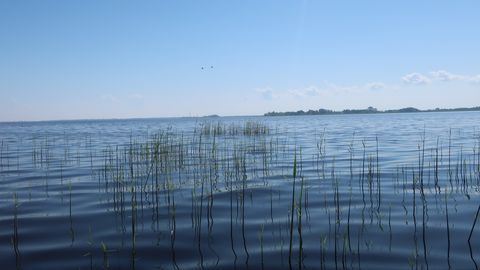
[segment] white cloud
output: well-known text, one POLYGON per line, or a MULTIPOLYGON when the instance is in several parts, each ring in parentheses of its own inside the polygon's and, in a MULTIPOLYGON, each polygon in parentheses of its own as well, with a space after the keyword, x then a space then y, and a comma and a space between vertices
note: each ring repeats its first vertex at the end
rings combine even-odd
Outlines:
POLYGON ((467 76, 454 74, 444 70, 437 70, 439 71, 434 71, 430 72, 430 74, 432 77, 433 78, 442 81, 464 81, 468 80, 468 77, 467 76))
POLYGON ((405 83, 417 85, 427 84, 430 83, 431 80, 427 77, 419 73, 411 73, 402 77, 402 79, 405 83))
MULTIPOLYGON (((317 85, 312 85, 301 88, 287 89, 274 92, 270 87, 256 89, 257 92, 261 94, 263 98, 267 100, 290 98, 301 98, 305 100, 309 99, 313 99, 317 97, 325 97, 342 96, 362 94, 372 91, 376 93, 396 91, 405 87, 405 85, 386 83, 379 81, 372 81, 364 83, 345 85, 325 81, 317 85)), ((421 73, 414 72, 400 77, 405 84, 416 85, 424 85, 437 82, 457 81, 461 82, 480 83, 480 74, 472 76, 456 74, 443 70, 439 70, 435 71, 431 71, 425 75, 421 73)))
POLYGON ((364 87, 367 89, 372 90, 378 90, 385 89, 386 87, 386 85, 384 83, 380 82, 369 82, 371 83, 366 83, 364 87))
POLYGON ((361 88, 361 87, 354 85, 340 85, 333 83, 327 82, 326 84, 326 88, 330 93, 337 94, 348 92, 353 92, 361 88))
POLYGON ((444 70, 437 70, 439 71, 434 71, 430 72, 431 76, 435 79, 441 81, 460 81, 478 83, 480 82, 480 74, 478 75, 472 75, 474 76, 466 75, 454 74, 444 70))
POLYGON ((320 95, 322 92, 318 87, 314 86, 308 86, 308 87, 300 89, 294 89, 287 91, 292 95, 298 97, 312 97, 320 95))
POLYGON ((256 89, 257 92, 260 93, 265 100, 272 100, 277 98, 277 96, 271 88, 267 87, 268 88, 264 88, 256 89))
POLYGON ((471 76, 471 75, 456 74, 445 70, 438 70, 429 72, 429 76, 426 76, 420 73, 414 73, 408 74, 402 77, 402 80, 406 83, 419 85, 423 84, 427 84, 433 81, 448 82, 454 81, 463 82, 480 83, 480 74, 471 76))
POLYGON ((314 85, 303 88, 288 90, 288 94, 295 97, 306 98, 314 97, 319 96, 333 95, 363 93, 367 90, 382 90, 387 88, 387 85, 382 82, 376 81, 358 85, 340 85, 333 83, 329 82, 325 82, 320 86, 316 86, 314 85))
POLYGON ((470 81, 474 83, 480 83, 480 75, 475 75, 477 76, 472 76, 469 78, 469 82, 470 81))

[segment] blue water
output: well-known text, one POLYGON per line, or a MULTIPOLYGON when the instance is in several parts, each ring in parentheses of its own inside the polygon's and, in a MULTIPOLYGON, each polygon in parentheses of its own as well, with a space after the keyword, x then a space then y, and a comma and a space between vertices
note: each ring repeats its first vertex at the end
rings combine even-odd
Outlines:
POLYGON ((290 268, 331 269, 475 269, 480 258, 480 224, 474 228, 472 239, 468 240, 480 201, 480 112, 442 112, 391 114, 272 117, 239 117, 61 121, 0 123, 0 261, 3 269, 286 269, 290 268), (256 122, 269 127, 269 134, 246 135, 241 133, 202 134, 201 127, 210 124, 242 129, 246 122, 256 122), (155 141, 163 147, 154 160, 155 141), (292 190, 295 182, 295 194, 292 224, 292 190), (294 180, 294 163, 297 170, 294 180))

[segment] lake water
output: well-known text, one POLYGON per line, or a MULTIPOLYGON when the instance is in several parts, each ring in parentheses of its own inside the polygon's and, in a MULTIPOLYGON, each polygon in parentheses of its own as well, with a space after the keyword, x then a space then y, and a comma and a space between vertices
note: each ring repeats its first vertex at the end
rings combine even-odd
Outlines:
POLYGON ((480 225, 476 225, 469 241, 480 200, 480 112, 391 114, 272 117, 242 117, 68 121, 0 123, 0 263, 3 269, 295 269, 476 269, 480 259, 480 225))

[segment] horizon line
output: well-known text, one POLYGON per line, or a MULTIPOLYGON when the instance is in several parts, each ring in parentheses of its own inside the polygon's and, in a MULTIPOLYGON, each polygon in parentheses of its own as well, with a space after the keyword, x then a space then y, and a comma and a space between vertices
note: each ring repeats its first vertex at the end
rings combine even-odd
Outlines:
MULTIPOLYGON (((276 111, 266 112, 262 114, 240 115, 223 115, 213 114, 198 116, 156 116, 134 117, 129 117, 121 118, 123 117, 101 118, 83 118, 61 119, 52 119, 30 120, 0 120, 0 124, 7 123, 26 123, 49 122, 55 122, 78 121, 99 121, 132 120, 160 119, 174 119, 203 118, 238 117, 272 117, 264 114, 273 113, 294 113, 300 111, 307 112, 313 109, 307 109, 307 111, 302 109, 294 111, 276 111)), ((480 108, 480 106, 475 106, 473 107, 466 107, 446 108, 442 108, 438 107, 434 109, 421 109, 417 112, 408 112, 411 113, 417 113, 440 112, 466 112, 458 109, 467 109, 480 108), (441 111, 436 111, 438 109, 441 111)), ((370 107, 361 109, 351 109, 336 110, 321 108, 319 109, 328 110, 336 113, 341 112, 347 110, 365 110, 370 107)), ((399 110, 407 108, 412 108, 417 109, 419 108, 408 106, 410 107, 403 107, 399 109, 386 109, 377 111, 380 113, 387 112, 390 110, 399 110)), ((406 113, 404 112, 390 112, 393 113, 406 113)), ((372 114, 370 113, 357 113, 360 114, 372 114)), ((374 106, 369 106, 372 108, 376 109, 374 106)))

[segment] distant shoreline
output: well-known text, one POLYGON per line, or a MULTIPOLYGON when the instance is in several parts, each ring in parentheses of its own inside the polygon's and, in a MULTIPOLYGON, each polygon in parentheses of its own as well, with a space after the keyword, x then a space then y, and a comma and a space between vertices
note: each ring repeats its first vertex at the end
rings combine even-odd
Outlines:
POLYGON ((378 110, 373 107, 369 107, 366 109, 346 109, 342 111, 337 111, 325 109, 313 110, 304 111, 302 110, 296 111, 278 112, 274 112, 276 111, 265 113, 264 116, 291 116, 314 115, 327 115, 350 114, 372 114, 395 113, 405 113, 428 112, 441 112, 474 111, 480 111, 480 106, 475 107, 463 108, 455 108, 447 109, 443 108, 429 109, 423 110, 412 107, 408 107, 399 109, 391 110, 378 110))
POLYGON ((22 124, 48 122, 63 122, 86 121, 114 121, 137 120, 149 120, 162 119, 166 120, 173 119, 206 119, 232 117, 253 117, 276 116, 291 116, 314 115, 337 115, 360 114, 373 114, 396 113, 434 112, 457 112, 480 111, 480 106, 467 108, 439 109, 432 109, 422 110, 411 107, 404 108, 396 110, 388 110, 382 111, 371 107, 366 109, 348 109, 341 111, 337 111, 324 109, 303 111, 303 110, 292 112, 269 112, 262 115, 217 115, 217 114, 198 116, 164 116, 142 117, 120 118, 87 118, 65 119, 53 119, 31 120, 8 120, 0 121, 0 124, 5 124, 18 123, 22 124))

